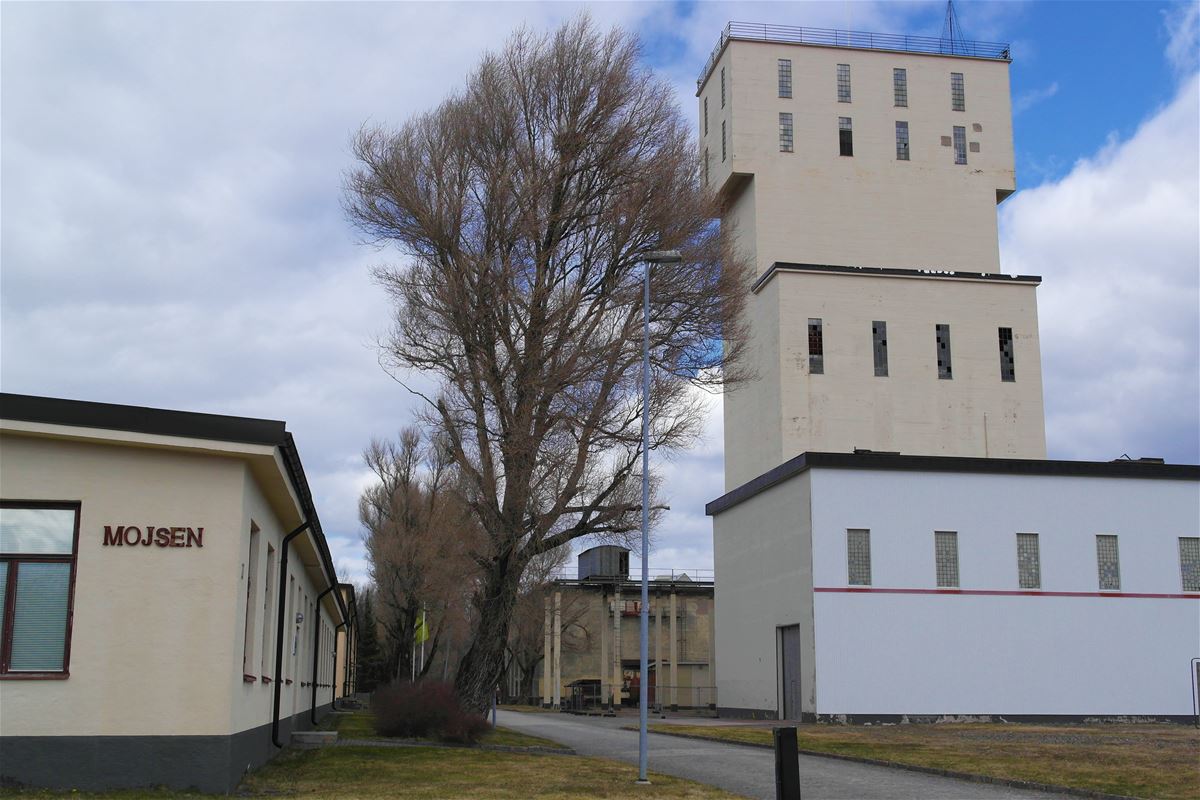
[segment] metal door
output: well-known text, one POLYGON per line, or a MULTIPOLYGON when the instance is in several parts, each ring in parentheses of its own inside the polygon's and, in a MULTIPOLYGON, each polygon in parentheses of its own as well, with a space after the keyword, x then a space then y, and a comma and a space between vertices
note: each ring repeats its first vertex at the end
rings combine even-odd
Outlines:
POLYGON ((800 719, 800 653, 799 625, 779 627, 780 633, 783 719, 800 719))

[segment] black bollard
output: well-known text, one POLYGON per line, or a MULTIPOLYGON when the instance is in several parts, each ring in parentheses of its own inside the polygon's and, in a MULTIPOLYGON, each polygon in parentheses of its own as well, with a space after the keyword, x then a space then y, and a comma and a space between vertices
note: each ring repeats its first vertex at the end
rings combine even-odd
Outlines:
POLYGON ((801 800, 798 759, 797 731, 796 727, 775 727, 773 733, 775 758, 776 796, 777 800, 801 800))

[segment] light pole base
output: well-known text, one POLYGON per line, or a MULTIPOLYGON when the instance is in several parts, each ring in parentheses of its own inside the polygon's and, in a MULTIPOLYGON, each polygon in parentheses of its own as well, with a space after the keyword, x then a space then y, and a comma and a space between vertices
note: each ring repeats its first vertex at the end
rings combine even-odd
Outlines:
POLYGON ((637 785, 651 785, 651 782, 648 780, 644 780, 640 779, 635 781, 636 786, 637 785))

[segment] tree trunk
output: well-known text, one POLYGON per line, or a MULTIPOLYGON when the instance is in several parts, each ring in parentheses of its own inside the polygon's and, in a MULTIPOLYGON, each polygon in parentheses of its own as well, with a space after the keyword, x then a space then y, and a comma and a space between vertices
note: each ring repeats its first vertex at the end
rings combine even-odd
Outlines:
POLYGON ((520 666, 522 670, 520 688, 522 702, 530 702, 535 696, 535 667, 543 660, 540 656, 530 661, 527 665, 520 666))
POLYGON ((492 694, 500 679, 504 667, 509 624, 516 604, 520 577, 524 567, 498 562, 487 572, 484 584, 473 599, 477 615, 472 643, 462 658, 455 681, 455 693, 466 710, 483 714, 490 708, 492 694))

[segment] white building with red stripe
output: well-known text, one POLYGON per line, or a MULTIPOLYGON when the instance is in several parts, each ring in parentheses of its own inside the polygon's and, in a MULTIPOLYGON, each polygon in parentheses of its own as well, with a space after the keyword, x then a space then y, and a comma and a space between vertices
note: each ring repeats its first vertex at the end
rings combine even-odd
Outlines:
POLYGON ((1028 720, 1072 720, 1126 717, 1190 720, 1195 713, 1196 658, 1200 655, 1200 467, 1139 462, 1073 462, 856 454, 806 453, 712 502, 716 572, 715 640, 719 708, 723 715, 812 720, 897 721, 962 716, 1028 720))

